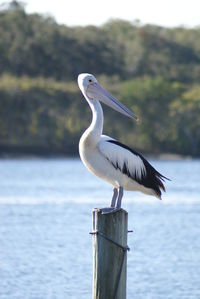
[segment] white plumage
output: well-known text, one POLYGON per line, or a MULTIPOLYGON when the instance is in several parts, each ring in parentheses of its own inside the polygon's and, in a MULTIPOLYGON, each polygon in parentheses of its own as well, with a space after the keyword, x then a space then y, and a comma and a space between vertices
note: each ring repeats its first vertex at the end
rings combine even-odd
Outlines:
POLYGON ((123 194, 123 189, 127 190, 140 191, 146 194, 153 195, 161 199, 161 189, 165 191, 162 181, 165 177, 155 170, 145 158, 140 154, 131 149, 125 145, 105 135, 102 135, 103 127, 103 112, 99 100, 121 113, 131 118, 137 119, 133 112, 126 107, 99 85, 95 77, 90 74, 80 74, 78 78, 78 84, 83 94, 90 106, 93 115, 91 124, 81 137, 79 145, 79 150, 82 161, 89 171, 113 185, 114 191, 111 203, 111 209, 117 208, 121 208, 121 201, 123 194))
POLYGON ((110 161, 115 165, 119 164, 118 165, 118 169, 123 169, 123 167, 126 160, 127 166, 127 167, 130 171, 130 173, 133 177, 134 175, 139 179, 141 179, 143 175, 144 177, 146 174, 146 170, 143 162, 139 156, 135 155, 134 156, 131 152, 124 148, 114 143, 108 141, 113 141, 115 140, 107 136, 103 135, 100 140, 98 144, 98 147, 101 153, 110 161))

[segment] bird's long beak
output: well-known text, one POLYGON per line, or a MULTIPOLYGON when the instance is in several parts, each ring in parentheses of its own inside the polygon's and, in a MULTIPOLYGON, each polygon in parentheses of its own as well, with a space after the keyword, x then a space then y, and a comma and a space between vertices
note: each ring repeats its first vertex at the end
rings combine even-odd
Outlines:
POLYGON ((98 83, 91 83, 87 88, 86 95, 91 99, 96 99, 102 102, 108 106, 121 113, 131 118, 136 120, 138 119, 136 115, 129 109, 113 96, 105 89, 101 87, 98 83))

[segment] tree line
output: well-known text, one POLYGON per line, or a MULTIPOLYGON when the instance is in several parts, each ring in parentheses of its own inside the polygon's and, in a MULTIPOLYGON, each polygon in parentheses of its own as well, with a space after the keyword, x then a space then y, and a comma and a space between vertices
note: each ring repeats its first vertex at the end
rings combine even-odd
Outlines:
POLYGON ((90 122, 91 115, 88 107, 78 89, 76 83, 77 75, 82 72, 92 72, 104 86, 139 115, 141 122, 137 125, 110 110, 105 108, 105 133, 110 134, 140 151, 157 154, 165 152, 196 156, 200 156, 200 127, 199 123, 200 101, 200 89, 199 85, 200 71, 200 28, 187 29, 180 27, 171 29, 150 25, 144 25, 118 20, 110 21, 100 27, 91 26, 81 27, 70 27, 59 25, 51 18, 36 14, 27 14, 20 2, 14 1, 0 9, 0 153, 14 152, 49 154, 77 154, 77 145, 81 134, 90 122))

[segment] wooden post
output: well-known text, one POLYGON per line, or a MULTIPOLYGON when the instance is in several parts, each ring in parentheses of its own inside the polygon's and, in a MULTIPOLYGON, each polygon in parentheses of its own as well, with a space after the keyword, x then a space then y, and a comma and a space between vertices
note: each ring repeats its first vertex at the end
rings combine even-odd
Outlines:
POLYGON ((127 254, 128 246, 127 248, 128 218, 128 214, 125 210, 121 209, 115 212, 107 213, 104 214, 101 209, 94 209, 93 212, 93 283, 93 299, 126 299, 126 286, 127 264, 127 254))

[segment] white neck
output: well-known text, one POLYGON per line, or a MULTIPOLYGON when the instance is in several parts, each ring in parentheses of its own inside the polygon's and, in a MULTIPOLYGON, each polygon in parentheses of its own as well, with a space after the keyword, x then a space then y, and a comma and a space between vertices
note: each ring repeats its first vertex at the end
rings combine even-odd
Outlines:
POLYGON ((102 134, 103 128, 103 119, 104 121, 103 115, 103 111, 100 103, 96 100, 88 100, 88 102, 92 111, 92 121, 89 127, 84 133, 82 137, 83 137, 85 141, 89 142, 92 144, 96 145, 98 142, 102 134))

